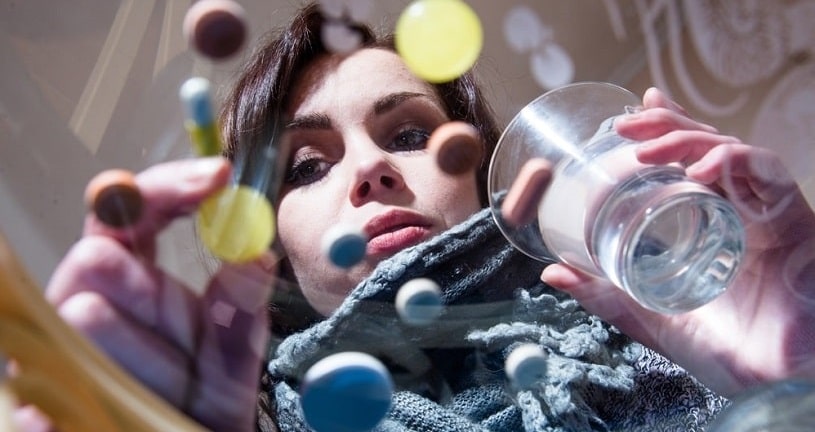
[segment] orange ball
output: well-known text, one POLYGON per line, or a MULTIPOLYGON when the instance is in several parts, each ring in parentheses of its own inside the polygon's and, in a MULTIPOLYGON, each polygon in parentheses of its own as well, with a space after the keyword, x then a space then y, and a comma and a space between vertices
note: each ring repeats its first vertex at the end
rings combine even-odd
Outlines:
POLYGON ((142 214, 144 205, 142 195, 136 183, 134 175, 129 171, 116 169, 101 172, 92 179, 87 185, 84 196, 85 202, 87 206, 102 223, 115 228, 123 228, 137 223, 142 214))

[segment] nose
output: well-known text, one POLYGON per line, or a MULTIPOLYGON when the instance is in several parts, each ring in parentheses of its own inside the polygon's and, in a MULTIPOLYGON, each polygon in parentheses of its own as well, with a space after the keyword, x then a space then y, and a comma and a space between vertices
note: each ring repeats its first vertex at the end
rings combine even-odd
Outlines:
POLYGON ((388 155, 380 149, 367 149, 364 156, 360 158, 356 164, 354 178, 349 194, 352 205, 358 207, 370 201, 381 199, 386 199, 388 195, 401 191, 405 186, 404 178, 399 171, 389 160, 388 155))

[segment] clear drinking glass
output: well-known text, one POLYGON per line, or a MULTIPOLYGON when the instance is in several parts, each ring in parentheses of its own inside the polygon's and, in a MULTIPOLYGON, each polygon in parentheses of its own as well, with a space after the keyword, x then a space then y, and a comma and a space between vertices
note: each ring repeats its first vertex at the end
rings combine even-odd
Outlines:
POLYGON ((634 152, 637 143, 619 136, 613 129, 613 119, 640 103, 632 92, 608 83, 577 83, 550 91, 529 104, 511 121, 501 137, 492 158, 489 173, 489 191, 493 213, 502 232, 512 244, 529 256, 544 262, 562 262, 612 282, 623 289, 645 307, 663 313, 682 313, 706 304, 724 291, 737 272, 744 251, 744 227, 733 205, 708 187, 687 177, 679 165, 650 165, 639 163, 634 152), (523 164, 531 158, 544 158, 553 164, 553 179, 539 201, 537 219, 519 228, 506 223, 500 215, 503 199, 523 164))

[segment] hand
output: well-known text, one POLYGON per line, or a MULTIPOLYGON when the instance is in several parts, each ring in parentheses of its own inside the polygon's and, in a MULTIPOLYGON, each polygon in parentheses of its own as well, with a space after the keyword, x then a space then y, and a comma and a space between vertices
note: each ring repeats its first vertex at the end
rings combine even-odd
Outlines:
POLYGON ((614 124, 619 134, 642 142, 636 153, 641 162, 657 164, 678 162, 684 165, 688 176, 709 185, 735 203, 746 226, 747 242, 746 255, 740 271, 727 291, 711 303, 691 312, 677 315, 663 315, 644 309, 620 289, 561 264, 548 266, 541 275, 544 281, 573 295, 588 310, 600 316, 627 334, 672 359, 713 389, 724 395, 732 395, 755 383, 801 375, 815 378, 815 219, 815 215, 794 180, 774 153, 762 148, 744 144, 736 138, 719 134, 716 129, 691 119, 684 110, 654 88, 644 94, 644 111, 621 118, 614 124))
POLYGON ((138 222, 130 228, 114 229, 103 224, 92 214, 87 217, 83 236, 60 263, 46 290, 46 296, 66 321, 91 339, 125 369, 167 401, 213 430, 253 430, 256 398, 268 334, 266 302, 271 293, 274 274, 272 257, 268 256, 253 263, 223 266, 213 277, 204 293, 199 296, 160 269, 155 263, 157 234, 176 218, 193 212, 202 200, 228 183, 230 178, 230 164, 222 157, 171 162, 155 166, 139 174, 135 179, 144 198, 144 210, 138 222))

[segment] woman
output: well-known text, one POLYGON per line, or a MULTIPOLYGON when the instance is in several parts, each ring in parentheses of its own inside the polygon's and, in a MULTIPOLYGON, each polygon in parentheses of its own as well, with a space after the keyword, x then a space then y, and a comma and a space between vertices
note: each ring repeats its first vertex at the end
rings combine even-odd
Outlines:
POLYGON ((64 259, 49 284, 46 295, 67 321, 86 334, 150 388, 206 426, 216 430, 293 430, 305 427, 295 394, 305 368, 331 351, 355 349, 375 354, 388 365, 400 385, 384 427, 390 430, 573 430, 598 429, 690 430, 704 425, 721 407, 726 397, 758 383, 798 375, 815 376, 810 359, 815 347, 812 307, 800 297, 811 298, 813 284, 804 271, 787 286, 776 278, 789 258, 811 248, 815 234, 815 215, 774 154, 718 134, 712 127, 696 122, 655 89, 644 94, 644 111, 618 121, 618 133, 644 142, 637 154, 645 163, 683 162, 688 174, 758 209, 788 200, 788 208, 776 220, 748 225, 748 261, 733 288, 712 304, 686 315, 662 316, 640 308, 618 289, 559 264, 542 269, 506 244, 484 209, 486 164, 498 132, 471 76, 433 87, 411 75, 390 46, 362 28, 364 48, 345 57, 324 51, 319 34, 322 18, 315 6, 304 9, 283 35, 258 50, 225 106, 224 125, 229 155, 246 174, 259 170, 250 157, 273 138, 289 143, 292 149, 276 204, 281 275, 295 277, 308 308, 281 294, 288 286, 278 281, 272 320, 277 338, 268 360, 265 344, 269 337, 268 303, 277 261, 271 254, 252 264, 222 267, 200 298, 160 271, 155 262, 156 235, 176 217, 191 213, 202 199, 229 182, 231 164, 221 159, 170 162, 148 169, 137 177, 147 205, 145 215, 133 229, 117 232, 88 215, 84 236, 64 259), (431 130, 449 120, 464 120, 477 126, 485 142, 486 155, 475 175, 451 177, 442 173, 424 147, 431 130), (423 330, 402 325, 393 312, 393 297, 401 283, 423 275, 443 284, 448 312, 437 324, 423 330), (320 253, 319 240, 328 227, 341 222, 364 226, 372 238, 366 260, 348 272, 333 268, 320 253), (550 355, 550 372, 537 392, 507 387, 501 368, 508 351, 521 342, 538 342, 550 355), (771 176, 752 171, 752 160, 759 160, 774 168, 771 176), (262 369, 263 386, 255 414, 262 369))

